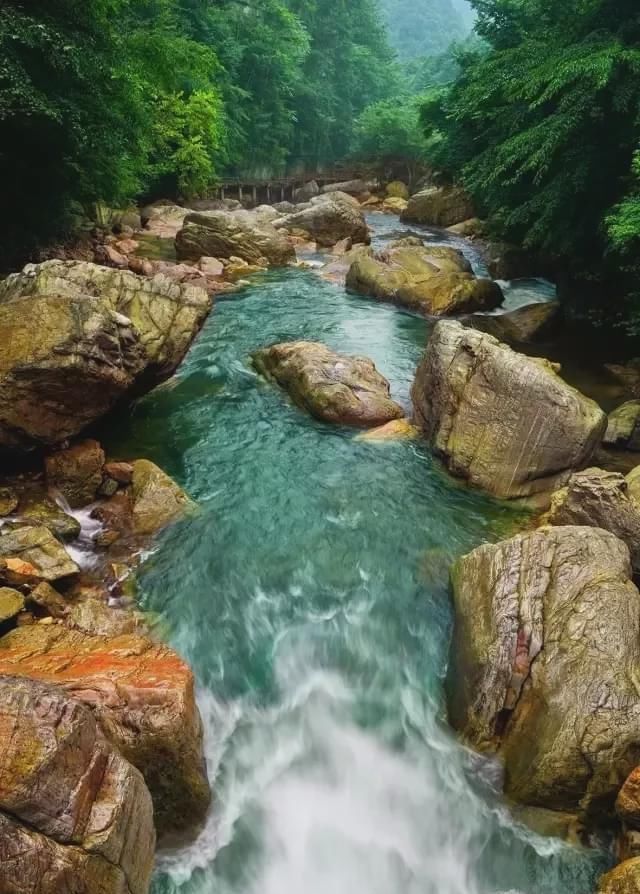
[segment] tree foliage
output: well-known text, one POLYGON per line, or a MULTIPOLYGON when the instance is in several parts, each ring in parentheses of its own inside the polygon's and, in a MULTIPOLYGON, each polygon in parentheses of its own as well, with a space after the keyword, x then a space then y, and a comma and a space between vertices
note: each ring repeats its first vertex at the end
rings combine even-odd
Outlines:
POLYGON ((431 97, 422 107, 423 122, 434 147, 433 161, 468 186, 498 235, 553 257, 572 276, 596 282, 619 272, 622 252, 629 261, 640 231, 637 151, 640 139, 640 12, 634 0, 473 0, 478 13, 477 29, 489 48, 463 58, 461 74, 451 88, 431 97))

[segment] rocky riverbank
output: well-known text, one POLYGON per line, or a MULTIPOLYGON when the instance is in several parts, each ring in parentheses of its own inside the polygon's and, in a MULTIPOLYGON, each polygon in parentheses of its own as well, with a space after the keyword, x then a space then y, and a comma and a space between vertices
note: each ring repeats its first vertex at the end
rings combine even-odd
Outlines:
MULTIPOLYGON (((198 509, 161 469, 141 457, 109 457, 85 429, 173 375, 211 311, 216 293, 233 290, 245 277, 279 265, 306 264, 306 257, 332 249, 320 274, 345 283, 362 300, 390 302, 432 319, 435 327, 413 384, 413 419, 391 398, 388 381, 369 359, 303 340, 266 344, 252 356, 254 368, 322 422, 370 429, 365 439, 415 437, 419 429, 452 475, 505 500, 535 497, 548 510, 541 527, 492 546, 481 546, 456 564, 452 574, 456 615, 450 719, 472 746, 499 755, 505 768, 504 793, 548 821, 547 827, 579 829, 585 841, 593 830, 617 836, 620 857, 636 858, 638 815, 635 781, 640 762, 640 700, 635 693, 640 596, 634 583, 640 553, 639 457, 636 464, 637 400, 610 414, 564 380, 558 364, 528 355, 532 342, 558 324, 555 302, 496 316, 486 313, 501 306, 502 289, 494 280, 476 276, 458 249, 431 244, 427 234, 407 234, 381 249, 372 248, 364 211, 402 212, 406 221, 456 228, 466 234, 482 230, 461 191, 430 187, 412 198, 402 183, 374 195, 369 184, 354 183, 318 195, 311 184, 297 205, 240 209, 236 203, 207 203, 190 209, 161 202, 101 233, 91 260, 48 260, 0 282, 0 331, 8 348, 0 358, 0 445, 19 469, 0 480, 0 882, 9 888, 29 870, 21 891, 60 890, 72 877, 80 892, 144 894, 148 889, 156 837, 163 841, 199 828, 210 803, 193 675, 175 651, 158 642, 137 610, 130 585, 138 557, 165 526, 198 509), (639 467, 629 475, 593 467, 614 450, 639 467)), ((605 879, 606 891, 618 891, 617 875, 605 879)), ((633 859, 618 871, 633 878, 633 859)))

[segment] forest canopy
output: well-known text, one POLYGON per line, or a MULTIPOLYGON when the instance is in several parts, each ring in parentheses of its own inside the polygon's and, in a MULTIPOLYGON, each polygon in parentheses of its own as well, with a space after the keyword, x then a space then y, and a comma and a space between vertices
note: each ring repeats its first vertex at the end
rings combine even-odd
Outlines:
POLYGON ((634 0, 472 0, 478 14, 477 30, 486 45, 460 58, 461 73, 449 88, 432 92, 421 108, 432 163, 466 186, 489 221, 494 234, 550 258, 566 277, 582 281, 583 299, 606 278, 611 292, 610 303, 620 307, 620 295, 637 304, 637 284, 640 271, 640 9, 634 0))

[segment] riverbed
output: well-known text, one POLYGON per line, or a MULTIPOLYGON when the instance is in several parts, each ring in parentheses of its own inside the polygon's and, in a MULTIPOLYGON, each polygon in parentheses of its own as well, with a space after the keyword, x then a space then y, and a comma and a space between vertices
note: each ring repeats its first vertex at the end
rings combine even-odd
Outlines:
MULTIPOLYGON (((146 456, 168 471, 200 504, 200 513, 166 531, 141 569, 139 583, 141 606, 156 615, 163 635, 190 661, 198 682, 215 805, 197 841, 160 855, 152 894, 484 894, 513 891, 529 894, 580 894, 591 890, 603 856, 534 834, 515 821, 499 795, 499 768, 463 748, 446 725, 444 689, 452 616, 447 578, 450 562, 476 545, 506 536, 523 522, 522 511, 472 491, 450 478, 421 441, 366 442, 352 430, 323 425, 293 406, 285 394, 256 375, 250 364, 251 351, 274 342, 297 339, 321 340, 335 350, 369 356, 391 383, 392 396, 410 411, 409 386, 430 332, 427 320, 352 294, 309 269, 284 269, 257 276, 242 291, 222 297, 176 377, 141 400, 105 434, 110 456, 146 456)), ((506 287, 509 307, 553 295, 548 283, 531 281, 506 287)), ((371 218, 378 245, 400 227, 396 219, 371 218)), ((458 241, 480 273, 483 258, 469 242, 458 241)))

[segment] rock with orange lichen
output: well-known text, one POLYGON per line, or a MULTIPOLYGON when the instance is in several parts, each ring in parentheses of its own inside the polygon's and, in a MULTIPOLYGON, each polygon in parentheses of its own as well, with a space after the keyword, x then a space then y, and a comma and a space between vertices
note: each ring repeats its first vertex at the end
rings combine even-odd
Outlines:
POLYGON ((204 819, 210 800, 210 791, 203 759, 201 722, 195 700, 193 675, 187 664, 171 649, 134 634, 111 637, 93 636, 58 625, 37 624, 16 629, 0 640, 0 675, 13 675, 59 686, 72 696, 90 707, 109 741, 142 773, 153 798, 157 833, 180 832, 204 819))
POLYGON ((142 776, 104 738, 91 711, 54 686, 15 677, 1 677, 0 686, 0 884, 2 894, 146 894, 149 888, 155 845, 152 802, 142 776))

